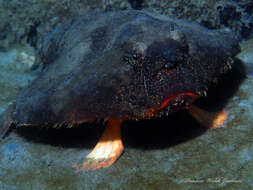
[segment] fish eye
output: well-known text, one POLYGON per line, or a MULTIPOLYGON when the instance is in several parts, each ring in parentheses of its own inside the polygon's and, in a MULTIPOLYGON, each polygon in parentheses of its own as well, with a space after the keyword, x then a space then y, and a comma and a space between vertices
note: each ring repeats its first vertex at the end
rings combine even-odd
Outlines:
POLYGON ((167 61, 167 62, 164 66, 164 68, 168 69, 169 68, 173 66, 173 63, 169 61, 167 61))

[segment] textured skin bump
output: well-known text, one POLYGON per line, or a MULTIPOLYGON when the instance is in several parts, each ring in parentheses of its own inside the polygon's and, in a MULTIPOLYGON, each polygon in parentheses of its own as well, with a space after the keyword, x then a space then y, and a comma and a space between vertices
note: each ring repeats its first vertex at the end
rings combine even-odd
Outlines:
POLYGON ((230 31, 220 30, 209 30, 195 24, 158 15, 148 12, 131 10, 126 11, 103 13, 92 13, 85 15, 79 15, 68 22, 59 26, 46 36, 39 54, 45 68, 29 86, 21 91, 16 99, 16 107, 13 113, 13 120, 23 123, 41 124, 48 123, 54 124, 68 122, 73 123, 87 121, 91 119, 110 118, 116 118, 139 119, 144 117, 149 107, 158 108, 166 98, 175 94, 185 92, 190 92, 201 95, 208 86, 209 82, 214 80, 224 72, 231 60, 238 52, 238 42, 230 31))

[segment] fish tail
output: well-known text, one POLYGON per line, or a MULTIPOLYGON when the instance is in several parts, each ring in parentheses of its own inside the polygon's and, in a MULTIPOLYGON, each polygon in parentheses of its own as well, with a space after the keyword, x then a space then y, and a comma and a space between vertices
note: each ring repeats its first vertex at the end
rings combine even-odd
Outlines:
POLYGON ((3 112, 0 116, 0 139, 4 138, 9 130, 13 123, 13 119, 12 115, 13 113, 14 104, 13 104, 9 106, 8 109, 3 112))

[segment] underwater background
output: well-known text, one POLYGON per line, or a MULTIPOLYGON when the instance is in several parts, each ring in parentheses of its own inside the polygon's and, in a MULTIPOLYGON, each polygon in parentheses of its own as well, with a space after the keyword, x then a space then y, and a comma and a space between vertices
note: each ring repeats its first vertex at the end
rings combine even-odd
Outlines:
POLYGON ((59 24, 74 16, 80 12, 85 13, 91 11, 112 11, 130 9, 146 9, 175 18, 184 19, 196 22, 210 29, 229 28, 240 38, 242 51, 237 57, 232 70, 222 76, 217 85, 211 86, 206 97, 197 102, 201 107, 211 111, 215 111, 224 108, 229 114, 228 121, 224 127, 216 130, 204 130, 197 122, 184 112, 176 113, 165 118, 145 121, 128 121, 123 124, 122 135, 125 148, 124 153, 116 163, 109 168, 91 172, 84 172, 76 174, 72 164, 80 161, 89 153, 96 143, 105 126, 101 123, 87 124, 71 129, 51 129, 23 128, 13 129, 0 143, 0 190, 61 190, 70 189, 74 190, 95 189, 175 189, 181 190, 200 189, 242 189, 248 190, 253 189, 253 68, 253 0, 135 0, 41 0, 0 0, 0 113, 2 113, 14 99, 19 90, 24 87, 35 78, 37 73, 33 68, 41 64, 36 58, 37 52, 41 47, 43 36, 59 24))

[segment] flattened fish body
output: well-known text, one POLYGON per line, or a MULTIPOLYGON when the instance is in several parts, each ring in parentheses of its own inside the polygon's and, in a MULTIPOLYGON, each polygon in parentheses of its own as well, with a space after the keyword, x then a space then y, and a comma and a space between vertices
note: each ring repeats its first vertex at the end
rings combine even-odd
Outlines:
POLYGON ((158 108, 167 97, 177 93, 190 92, 201 95, 211 81, 215 80, 219 75, 223 73, 231 62, 231 58, 238 52, 238 42, 230 31, 220 30, 209 30, 192 23, 173 19, 148 12, 131 10, 105 13, 93 13, 79 16, 66 23, 59 26, 46 36, 39 54, 45 68, 31 84, 20 92, 15 102, 15 109, 13 113, 13 119, 22 123, 40 124, 47 123, 80 122, 92 119, 109 118, 118 118, 139 119, 145 116, 148 108, 158 108))

